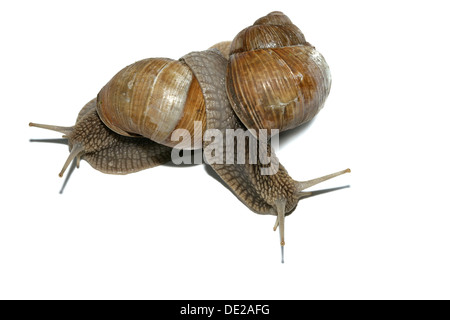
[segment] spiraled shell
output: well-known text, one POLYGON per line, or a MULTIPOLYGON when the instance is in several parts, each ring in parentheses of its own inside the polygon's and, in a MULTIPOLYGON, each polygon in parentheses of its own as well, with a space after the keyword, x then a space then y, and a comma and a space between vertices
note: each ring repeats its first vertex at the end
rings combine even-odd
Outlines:
POLYGON ((274 12, 257 20, 254 25, 242 30, 232 42, 229 63, 227 71, 227 92, 234 110, 240 119, 248 129, 278 129, 282 131, 293 128, 312 119, 323 106, 331 88, 331 78, 328 65, 322 55, 306 41, 300 30, 292 24, 289 18, 280 12, 274 12))
MULTIPOLYGON (((188 130, 192 138, 194 137, 194 121, 201 121, 204 129, 205 119, 205 105, 199 84, 189 68, 183 62, 164 58, 152 58, 142 60, 126 67, 116 74, 102 89, 98 94, 97 111, 102 121, 112 130, 122 135, 129 136, 144 136, 154 141, 171 147, 180 146, 178 141, 172 141, 171 136, 173 131, 179 128, 188 130)), ((187 149, 193 145, 183 145, 187 149)))

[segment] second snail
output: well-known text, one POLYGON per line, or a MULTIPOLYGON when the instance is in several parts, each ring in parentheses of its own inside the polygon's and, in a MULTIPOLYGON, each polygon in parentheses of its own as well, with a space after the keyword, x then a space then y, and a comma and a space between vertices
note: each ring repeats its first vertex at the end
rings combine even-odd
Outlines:
POLYGON ((297 181, 290 177, 273 152, 270 141, 262 139, 261 132, 268 130, 269 136, 276 132, 294 128, 310 120, 321 110, 330 91, 331 79, 329 68, 323 56, 308 43, 300 30, 287 16, 280 12, 271 12, 240 32, 232 42, 222 42, 204 51, 190 53, 177 60, 162 58, 143 59, 120 70, 80 112, 74 126, 66 127, 30 123, 30 126, 45 128, 63 133, 69 147, 70 154, 61 171, 60 177, 72 162, 77 164, 84 159, 95 169, 112 174, 128 174, 171 161, 173 148, 191 149, 202 148, 205 154, 213 148, 215 155, 229 161, 213 161, 205 156, 207 162, 240 200, 251 210, 259 214, 276 216, 274 230, 279 229, 283 263, 285 240, 285 218, 295 210, 299 200, 313 194, 304 190, 321 182, 351 171, 348 169, 307 181, 297 181), (181 130, 191 136, 182 144, 172 136, 181 130), (224 138, 231 129, 234 133, 231 148, 228 139, 211 139, 211 132, 224 138), (239 156, 238 141, 244 141, 244 146, 239 156), (267 155, 271 163, 262 161, 261 153, 267 155), (254 141, 258 148, 254 150, 250 141, 254 141))

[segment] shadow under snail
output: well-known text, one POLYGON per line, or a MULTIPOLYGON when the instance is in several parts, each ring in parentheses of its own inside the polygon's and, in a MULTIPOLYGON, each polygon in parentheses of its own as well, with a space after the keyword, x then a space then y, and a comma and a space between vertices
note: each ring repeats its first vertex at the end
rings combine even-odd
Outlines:
MULTIPOLYGON (((87 103, 80 112, 73 127, 64 127, 30 123, 31 126, 53 130, 63 133, 68 142, 70 154, 61 171, 60 177, 72 162, 78 165, 81 159, 86 160, 94 169, 111 174, 127 174, 156 166, 170 161, 173 147, 187 149, 208 148, 212 142, 206 139, 190 140, 184 144, 172 140, 172 133, 177 129, 186 129, 193 137, 196 121, 201 124, 201 139, 208 130, 214 130, 226 136, 227 131, 232 129, 241 134, 248 132, 260 139, 258 132, 263 129, 284 131, 300 125, 312 119, 322 108, 330 90, 331 78, 328 66, 321 54, 306 41, 301 31, 282 12, 272 12, 256 21, 253 25, 241 31, 232 42, 222 42, 204 51, 190 53, 178 60, 159 58, 144 59, 122 69, 101 89, 96 98, 87 103)), ((283 263, 285 239, 284 233, 285 217, 293 212, 299 200, 313 193, 302 191, 321 182, 351 171, 348 169, 307 181, 294 181, 278 161, 269 142, 260 143, 259 152, 266 152, 277 165, 271 174, 260 174, 269 167, 256 156, 256 162, 239 163, 234 147, 229 149, 223 140, 223 148, 218 149, 226 159, 233 158, 233 163, 208 163, 241 201, 255 213, 276 216, 275 230, 279 227, 283 263)), ((245 144, 246 159, 250 158, 250 146, 245 144)))

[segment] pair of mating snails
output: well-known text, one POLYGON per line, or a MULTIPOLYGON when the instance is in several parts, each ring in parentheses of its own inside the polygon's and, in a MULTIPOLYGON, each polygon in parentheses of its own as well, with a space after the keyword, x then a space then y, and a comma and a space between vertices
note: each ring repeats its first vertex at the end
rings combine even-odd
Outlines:
MULTIPOLYGON (((33 126, 61 132, 68 141, 70 154, 61 172, 60 177, 71 162, 78 164, 84 158, 94 169, 113 174, 125 174, 156 166, 170 161, 173 147, 180 147, 179 141, 173 141, 172 134, 176 129, 186 129, 193 137, 195 121, 200 121, 202 134, 208 130, 216 130, 225 135, 227 130, 249 129, 252 134, 263 129, 284 131, 300 125, 312 119, 322 108, 330 90, 331 79, 328 65, 321 54, 306 41, 301 31, 282 12, 272 12, 256 21, 253 25, 241 31, 232 42, 221 42, 206 51, 190 53, 178 60, 159 58, 144 59, 126 67, 119 72, 102 88, 97 97, 86 104, 80 112, 75 125, 71 127, 54 126, 29 123, 33 126)), ((261 174, 261 170, 268 167, 258 159, 255 163, 237 163, 235 154, 233 163, 208 163, 244 204, 257 214, 268 214, 277 216, 274 231, 279 226, 283 261, 285 217, 293 212, 300 199, 312 194, 303 190, 321 182, 350 171, 349 169, 308 181, 294 181, 272 152, 270 141, 261 145, 276 163, 278 168, 269 174, 261 174)), ((212 140, 192 141, 188 139, 189 143, 181 146, 186 149, 207 148, 212 140)), ((229 156, 227 148, 220 148, 215 150, 229 156)), ((245 145, 245 153, 250 153, 249 146, 245 145)))

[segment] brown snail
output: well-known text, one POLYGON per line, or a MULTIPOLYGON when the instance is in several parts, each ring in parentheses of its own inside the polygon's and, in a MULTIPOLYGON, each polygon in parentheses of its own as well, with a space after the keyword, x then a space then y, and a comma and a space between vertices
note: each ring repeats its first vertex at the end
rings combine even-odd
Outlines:
POLYGON ((243 30, 236 36, 231 45, 229 64, 227 72, 227 90, 230 101, 235 112, 248 129, 277 129, 281 131, 293 128, 312 119, 322 107, 329 93, 331 85, 331 78, 328 65, 322 55, 306 41, 304 36, 297 26, 295 26, 287 16, 280 12, 273 12, 259 19, 251 26, 243 30))
MULTIPOLYGON (((238 139, 243 134, 246 123, 254 123, 256 129, 289 129, 310 119, 319 111, 329 91, 330 79, 327 65, 306 42, 297 43, 303 36, 297 27, 284 28, 291 21, 279 11, 257 20, 258 25, 268 25, 270 29, 279 29, 287 34, 275 36, 284 39, 288 49, 297 45, 316 56, 311 67, 301 65, 303 82, 298 80, 298 74, 294 76, 298 100, 303 100, 304 104, 286 102, 281 94, 276 107, 273 100, 267 99, 267 93, 256 91, 262 97, 249 99, 259 102, 252 106, 239 103, 245 100, 237 92, 235 81, 237 71, 233 62, 247 45, 239 34, 231 45, 230 61, 226 60, 230 43, 217 44, 213 49, 187 54, 178 61, 167 59, 147 59, 139 61, 123 69, 107 83, 98 95, 81 110, 74 127, 63 127, 33 124, 29 125, 55 130, 63 133, 67 139, 71 152, 60 174, 60 176, 72 161, 86 160, 96 169, 108 173, 124 174, 155 166, 170 160, 172 147, 171 132, 177 128, 183 128, 192 133, 194 121, 202 121, 202 131, 214 130, 225 136, 228 130, 241 130, 233 139, 238 139), (266 122, 258 120, 248 122, 244 117, 256 115, 260 118, 266 111, 241 111, 247 108, 260 108, 285 109, 281 114, 274 112, 274 117, 266 122), (302 108, 300 117, 291 115, 295 112, 290 109, 302 108), (308 70, 313 70, 312 76, 306 74, 308 70), (312 93, 317 86, 319 94, 312 93), (237 97, 236 101, 230 104, 230 100, 237 97), (269 101, 269 106, 261 103, 269 101), (281 120, 278 125, 273 120, 281 120)), ((323 181, 351 171, 349 169, 308 181, 296 181, 292 179, 273 153, 270 142, 260 143, 258 151, 268 154, 276 165, 275 171, 256 156, 256 162, 239 163, 234 147, 229 149, 225 140, 217 153, 223 153, 223 158, 232 159, 231 163, 208 163, 247 207, 259 214, 268 214, 277 216, 275 228, 279 225, 282 250, 285 243, 284 234, 284 218, 294 211, 299 200, 312 194, 303 190, 323 181), (269 169, 270 174, 261 174, 263 169, 269 169)), ((249 47, 252 54, 271 46, 279 40, 264 40, 259 47, 249 47)), ((280 77, 279 82, 287 77, 275 71, 266 76, 269 80, 276 83, 276 76, 280 77)), ((298 65, 297 56, 303 57, 304 52, 298 53, 288 50, 298 65)), ((206 150, 212 145, 212 141, 204 139, 201 146, 206 150)), ((252 151, 246 143, 245 153, 249 158, 252 151)), ((244 92, 251 89, 248 80, 244 92)), ((276 67, 278 63, 268 64, 276 67)))

